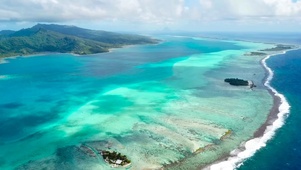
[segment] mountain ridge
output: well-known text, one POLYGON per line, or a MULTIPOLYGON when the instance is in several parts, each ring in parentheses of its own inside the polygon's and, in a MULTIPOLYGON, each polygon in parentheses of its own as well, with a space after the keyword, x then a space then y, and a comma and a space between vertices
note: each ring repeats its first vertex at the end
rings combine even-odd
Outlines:
POLYGON ((0 57, 16 56, 21 55, 27 55, 46 52, 72 53, 81 55, 98 53, 107 52, 112 48, 119 48, 126 45, 151 44, 159 43, 159 40, 144 36, 131 34, 124 34, 112 32, 97 30, 92 30, 78 27, 74 26, 63 25, 49 24, 38 24, 30 28, 27 28, 16 31, 6 30, 0 31, 0 57))

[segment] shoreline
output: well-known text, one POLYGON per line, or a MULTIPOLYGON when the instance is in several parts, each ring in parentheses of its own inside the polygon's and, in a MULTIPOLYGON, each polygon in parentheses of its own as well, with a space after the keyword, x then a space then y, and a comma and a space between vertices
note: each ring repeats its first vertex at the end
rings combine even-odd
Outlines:
POLYGON ((269 126, 273 125, 273 124, 279 117, 278 118, 278 113, 280 113, 280 109, 279 109, 282 103, 287 101, 286 100, 284 101, 276 94, 278 94, 282 95, 276 91, 270 84, 270 83, 273 78, 274 74, 272 70, 267 66, 266 61, 271 57, 278 55, 284 54, 288 51, 299 49, 297 47, 296 49, 286 50, 282 51, 282 53, 278 53, 270 55, 267 56, 260 61, 261 65, 262 65, 266 72, 265 78, 263 79, 263 83, 266 88, 267 86, 267 89, 269 93, 273 98, 273 105, 271 109, 270 108, 270 112, 268 115, 267 119, 264 124, 262 124, 260 128, 255 132, 254 131, 253 137, 255 138, 262 137, 269 126))
POLYGON ((161 40, 157 43, 147 44, 136 44, 124 45, 120 47, 109 48, 108 51, 100 52, 100 53, 82 54, 78 54, 70 52, 62 53, 64 52, 46 52, 48 51, 43 52, 39 52, 30 54, 22 55, 17 55, 2 57, 0 57, 0 64, 6 63, 9 62, 5 60, 10 59, 15 59, 21 57, 32 57, 45 55, 52 54, 56 55, 57 54, 68 54, 79 57, 84 56, 92 55, 96 55, 106 53, 110 53, 120 49, 133 47, 137 46, 152 45, 156 45, 166 42, 160 39, 158 40, 161 40))
POLYGON ((253 133, 253 137, 248 140, 244 142, 234 150, 229 153, 229 155, 222 157, 213 163, 201 168, 207 170, 219 170, 226 169, 226 170, 239 168, 243 163, 247 159, 251 157, 260 149, 266 146, 266 143, 273 138, 277 130, 284 125, 286 117, 290 111, 290 106, 286 99, 284 95, 280 93, 270 85, 270 83, 274 76, 274 74, 270 67, 267 66, 266 61, 271 57, 278 55, 285 54, 286 52, 300 49, 300 47, 291 49, 280 51, 273 54, 269 54, 260 61, 260 63, 265 70, 266 74, 263 80, 263 83, 269 93, 273 98, 273 105, 269 113, 265 122, 253 133))
POLYGON ((115 50, 120 49, 125 47, 121 47, 119 48, 114 48, 114 50, 110 51, 111 49, 109 51, 105 52, 98 53, 84 54, 84 55, 68 52, 64 53, 58 52, 45 52, 35 53, 24 55, 20 55, 4 57, 0 57, 0 64, 6 63, 9 62, 5 60, 20 58, 18 57, 22 58, 26 58, 39 56, 50 55, 51 55, 68 54, 74 56, 79 57, 83 56, 94 55, 106 53, 110 53, 114 51, 115 50))
POLYGON ((6 63, 8 62, 7 60, 15 59, 20 58, 26 58, 40 56, 49 55, 50 53, 50 55, 54 54, 52 55, 61 54, 70 54, 76 56, 76 54, 71 53, 67 53, 51 52, 43 52, 39 53, 34 53, 26 55, 19 55, 4 57, 0 57, 0 64, 6 63))

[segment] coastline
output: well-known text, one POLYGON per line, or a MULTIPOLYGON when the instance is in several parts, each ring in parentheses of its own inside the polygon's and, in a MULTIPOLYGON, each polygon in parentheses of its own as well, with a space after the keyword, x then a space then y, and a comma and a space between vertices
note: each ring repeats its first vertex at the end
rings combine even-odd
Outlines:
POLYGON ((112 48, 112 50, 111 52, 111 48, 109 51, 105 52, 89 54, 85 54, 83 55, 70 52, 63 53, 57 52, 45 52, 35 53, 24 55, 19 55, 4 57, 0 57, 0 64, 6 63, 9 62, 5 60, 10 59, 15 59, 20 57, 22 58, 33 57, 47 55, 52 55, 65 54, 69 54, 73 56, 82 57, 80 56, 95 55, 104 53, 108 53, 113 52, 113 51, 117 49, 125 48, 127 47, 121 47, 119 48, 112 48))
POLYGON ((76 54, 71 53, 67 53, 51 52, 42 52, 40 53, 36 53, 25 55, 19 55, 4 57, 0 57, 0 64, 6 63, 8 62, 7 60, 11 59, 15 59, 20 57, 21 58, 33 57, 46 55, 51 54, 70 54, 76 56, 76 54))
POLYGON ((47 52, 49 51, 42 52, 38 52, 29 54, 21 55, 14 55, 10 56, 0 57, 0 64, 8 62, 4 60, 8 59, 14 59, 20 57, 32 57, 41 55, 56 54, 70 54, 74 56, 78 56, 95 55, 105 53, 110 53, 115 51, 119 49, 128 48, 137 46, 150 45, 157 45, 163 43, 164 41, 160 39, 157 40, 160 40, 156 43, 153 43, 137 44, 121 45, 123 46, 110 48, 109 47, 108 51, 105 51, 97 53, 84 54, 80 54, 69 52, 47 52))
POLYGON ((289 51, 297 50, 301 47, 297 47, 292 49, 280 51, 273 54, 269 54, 264 58, 260 62, 266 73, 266 75, 263 80, 263 84, 267 89, 269 93, 273 98, 273 105, 268 115, 266 120, 253 134, 253 138, 250 139, 244 142, 236 149, 229 153, 230 154, 219 159, 213 163, 204 167, 199 167, 206 170, 221 170, 225 169, 226 170, 239 168, 243 163, 247 159, 253 156, 257 151, 263 147, 265 147, 267 142, 272 139, 276 132, 276 130, 283 126, 285 122, 286 117, 290 111, 290 106, 286 99, 284 95, 280 93, 270 85, 271 80, 272 80, 274 75, 272 70, 267 66, 266 62, 269 58, 277 55, 284 54, 289 51))
POLYGON ((271 81, 274 75, 272 70, 267 66, 266 62, 269 58, 277 55, 284 54, 288 51, 295 50, 299 49, 297 47, 296 49, 286 50, 282 51, 282 53, 278 53, 266 56, 265 58, 261 60, 261 64, 264 68, 267 74, 263 80, 264 87, 265 86, 266 86, 269 93, 273 98, 273 105, 272 107, 265 123, 261 125, 261 126, 253 135, 254 138, 262 137, 269 126, 273 125, 274 122, 279 118, 278 114, 280 113, 280 106, 285 102, 287 102, 285 98, 282 94, 278 93, 270 84, 271 81), (281 94, 283 97, 284 98, 281 98, 281 94))

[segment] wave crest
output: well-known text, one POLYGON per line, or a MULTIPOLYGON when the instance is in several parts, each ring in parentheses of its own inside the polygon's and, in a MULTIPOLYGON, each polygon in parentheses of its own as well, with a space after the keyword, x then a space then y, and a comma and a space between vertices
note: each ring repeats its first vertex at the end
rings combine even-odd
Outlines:
MULTIPOLYGON (((241 166, 242 165, 244 160, 253 156, 256 152, 258 150, 266 146, 266 144, 275 134, 276 130, 283 126, 285 119, 290 111, 290 106, 286 99, 284 95, 279 93, 279 92, 270 85, 271 80, 273 79, 274 75, 273 71, 267 66, 266 61, 272 56, 270 55, 266 56, 261 62, 264 67, 268 73, 268 76, 265 81, 264 84, 268 89, 272 91, 274 96, 280 98, 280 104, 278 108, 277 118, 271 125, 267 126, 263 135, 263 136, 256 138, 250 139, 249 141, 242 143, 240 148, 234 150, 230 153, 230 157, 228 157, 226 161, 224 161, 214 164, 209 167, 208 167, 204 169, 215 170, 228 170, 235 169, 241 166)), ((287 53, 284 50, 282 54, 283 54, 287 53)), ((276 54, 274 55, 278 55, 280 54, 276 54)))

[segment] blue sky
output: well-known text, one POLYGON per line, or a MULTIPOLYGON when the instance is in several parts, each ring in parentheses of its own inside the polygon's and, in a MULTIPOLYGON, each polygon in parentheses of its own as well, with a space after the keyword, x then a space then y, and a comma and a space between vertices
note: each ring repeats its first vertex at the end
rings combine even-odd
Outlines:
POLYGON ((165 29, 171 30, 192 31, 277 31, 289 32, 299 31, 301 27, 301 0, 13 0, 0 0, 0 29, 18 29, 31 26, 37 23, 51 23, 76 25, 88 28, 118 31, 159 31, 165 29))

